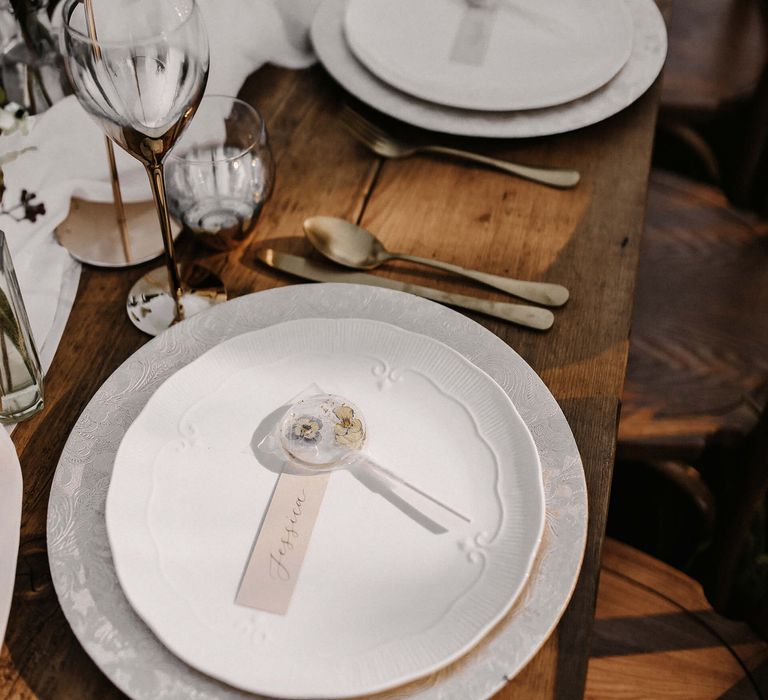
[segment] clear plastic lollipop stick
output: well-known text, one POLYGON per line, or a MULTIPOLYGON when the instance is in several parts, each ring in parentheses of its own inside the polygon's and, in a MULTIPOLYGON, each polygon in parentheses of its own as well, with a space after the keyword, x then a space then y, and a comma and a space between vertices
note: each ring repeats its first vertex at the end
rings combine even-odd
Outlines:
POLYGON ((470 518, 392 472, 369 459, 363 450, 367 435, 367 426, 360 410, 344 397, 328 394, 318 394, 303 398, 292 405, 283 418, 279 427, 279 436, 282 447, 292 461, 307 469, 325 471, 346 468, 369 469, 387 482, 390 489, 409 505, 447 529, 445 518, 436 513, 435 506, 456 518, 468 523, 470 518), (410 490, 411 494, 407 494, 404 489, 410 490))
POLYGON ((395 484, 409 489, 417 494, 422 498, 426 499, 465 522, 470 523, 471 519, 457 510, 446 504, 390 471, 369 460, 365 460, 365 464, 395 484))

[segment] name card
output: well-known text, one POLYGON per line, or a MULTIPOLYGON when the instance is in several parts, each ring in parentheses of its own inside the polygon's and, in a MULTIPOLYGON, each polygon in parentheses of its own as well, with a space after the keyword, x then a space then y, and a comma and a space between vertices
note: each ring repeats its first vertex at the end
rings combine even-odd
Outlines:
POLYGON ((479 2, 478 6, 471 5, 466 9, 465 14, 453 43, 450 55, 450 60, 457 63, 480 67, 484 62, 489 46, 497 15, 497 9, 495 5, 485 6, 479 2))
POLYGON ((293 474, 283 472, 278 479, 272 498, 256 540, 237 594, 236 603, 261 610, 282 615, 287 612, 323 499, 330 473, 319 473, 311 475, 293 474))

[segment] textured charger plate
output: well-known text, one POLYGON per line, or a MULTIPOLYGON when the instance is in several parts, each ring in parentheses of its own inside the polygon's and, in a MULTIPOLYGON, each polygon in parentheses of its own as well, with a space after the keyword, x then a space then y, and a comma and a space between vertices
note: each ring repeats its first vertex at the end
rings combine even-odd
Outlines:
POLYGON ((507 344, 478 324, 456 312, 410 295, 369 287, 329 284, 280 288, 236 299, 170 329, 135 353, 100 388, 79 419, 66 444, 53 481, 48 514, 48 548, 52 574, 60 604, 76 636, 101 670, 131 698, 183 698, 203 700, 253 697, 214 680, 188 666, 166 649, 134 612, 119 586, 110 554, 104 516, 105 501, 117 449, 126 431, 154 392, 173 373, 227 338, 288 320, 306 318, 367 318, 381 321, 437 339, 452 348, 490 375, 511 399, 533 437, 541 460, 546 508, 545 532, 527 586, 509 613, 468 655, 440 672, 382 695, 386 697, 480 699, 489 697, 524 666, 551 634, 573 592, 585 548, 587 508, 585 481, 578 450, 561 409, 536 374, 507 344))
POLYGON ((487 374, 441 342, 376 320, 315 318, 290 321, 228 339, 176 373, 157 390, 124 437, 117 454, 106 504, 107 529, 118 579, 135 610, 170 650, 198 670, 250 692, 285 698, 352 697, 382 691, 434 672, 464 654, 508 611, 528 577, 544 526, 544 501, 540 464, 532 437, 507 395, 487 374), (436 535, 345 469, 332 473, 288 613, 276 615, 234 604, 234 599, 255 535, 277 481, 276 465, 261 466, 253 446, 274 424, 274 414, 314 382, 329 393, 353 399, 367 421, 366 455, 472 519, 470 523, 451 518, 448 531, 436 535))
POLYGON ((474 3, 449 0, 348 0, 345 16, 345 35, 352 51, 369 70, 390 85, 424 100, 464 109, 504 111, 549 107, 574 100, 601 87, 617 74, 630 55, 633 37, 632 20, 625 4, 614 0, 558 0, 551 2, 536 0, 499 0, 478 8, 474 3))
POLYGON ((346 0, 323 0, 313 20, 311 31, 312 42, 319 59, 332 77, 354 96, 383 113, 413 125, 439 132, 458 135, 499 138, 517 138, 541 136, 572 131, 601 121, 626 108, 646 92, 658 75, 664 63, 667 47, 666 26, 654 0, 618 0, 626 3, 632 17, 634 36, 631 55, 617 75, 604 86, 586 96, 559 106, 520 111, 488 112, 448 107, 429 102, 397 90, 372 74, 359 62, 346 43, 343 26, 346 0))

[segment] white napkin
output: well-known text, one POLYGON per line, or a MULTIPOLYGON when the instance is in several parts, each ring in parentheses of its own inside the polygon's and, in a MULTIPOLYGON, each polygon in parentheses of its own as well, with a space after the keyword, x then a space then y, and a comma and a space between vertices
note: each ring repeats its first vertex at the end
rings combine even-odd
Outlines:
MULTIPOLYGON (((5 232, 38 349, 42 347, 51 330, 60 298, 67 291, 61 286, 68 272, 78 264, 56 242, 51 232, 67 217, 71 196, 79 196, 98 201, 110 201, 112 197, 103 135, 97 125, 87 116, 74 98, 66 98, 41 115, 30 120, 31 126, 27 134, 19 132, 0 138, 0 152, 9 157, 18 152, 17 157, 3 166, 6 189, 4 203, 7 209, 19 201, 21 190, 25 189, 38 195, 34 201, 45 204, 46 213, 32 222, 27 220, 17 221, 9 215, 0 217, 0 226, 5 232)), ((119 162, 128 165, 121 180, 124 196, 129 201, 138 201, 150 195, 148 184, 140 179, 143 174, 140 168, 134 168, 129 155, 118 152, 119 162)))
MULTIPOLYGON (((6 207, 18 202, 22 188, 36 193, 38 202, 45 203, 46 213, 34 222, 13 220, 10 216, 0 216, 0 228, 6 233, 35 339, 47 366, 51 361, 71 308, 78 282, 79 266, 55 241, 52 230, 67 217, 71 198, 75 196, 92 201, 112 201, 103 131, 84 112, 74 97, 69 97, 42 114, 31 119, 27 135, 20 132, 0 137, 0 157, 19 151, 17 159, 3 165, 6 189, 4 200, 6 207)), ((210 40, 211 64, 207 94, 235 95, 248 75, 267 61, 292 68, 305 67, 315 61, 306 35, 318 0, 199 0, 210 40)), ((123 197, 127 202, 147 200, 151 197, 145 173, 136 160, 116 147, 123 197)))
POLYGON ((288 68, 305 68, 315 60, 308 37, 309 27, 319 0, 198 0, 209 36, 211 60, 207 94, 235 95, 249 74, 265 63, 269 62, 288 68))
POLYGON ((0 428, 0 647, 3 640, 12 599, 19 542, 22 495, 22 473, 14 445, 5 429, 0 428))

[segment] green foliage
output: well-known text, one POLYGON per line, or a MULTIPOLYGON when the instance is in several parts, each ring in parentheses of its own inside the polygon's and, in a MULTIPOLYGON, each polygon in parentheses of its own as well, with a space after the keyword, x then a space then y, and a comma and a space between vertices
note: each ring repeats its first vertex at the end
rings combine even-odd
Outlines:
POLYGON ((0 329, 6 334, 22 356, 26 359, 26 353, 23 334, 15 316, 9 301, 2 289, 0 289, 0 329))

